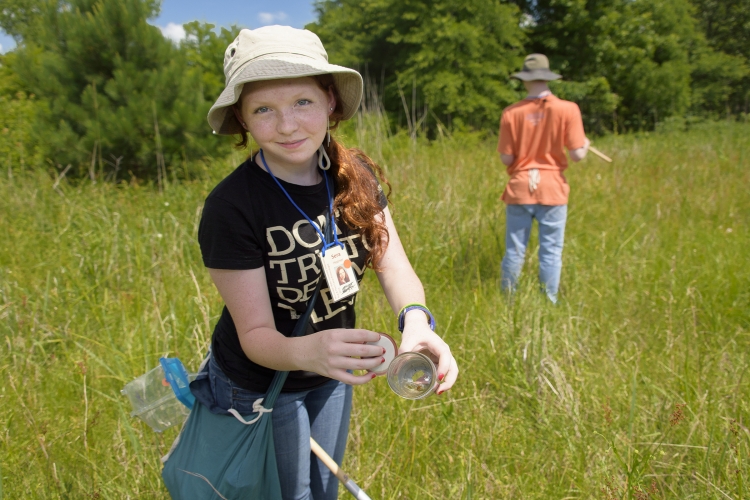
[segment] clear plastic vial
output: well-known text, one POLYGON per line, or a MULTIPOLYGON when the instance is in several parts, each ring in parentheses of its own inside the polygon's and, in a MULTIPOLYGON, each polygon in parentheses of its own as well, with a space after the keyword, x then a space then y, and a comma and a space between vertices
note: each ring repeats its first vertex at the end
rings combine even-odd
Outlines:
POLYGON ((407 399, 421 399, 433 393, 437 386, 437 372, 434 362, 427 356, 419 352, 406 352, 395 357, 388 367, 387 380, 390 387, 397 395, 407 399))

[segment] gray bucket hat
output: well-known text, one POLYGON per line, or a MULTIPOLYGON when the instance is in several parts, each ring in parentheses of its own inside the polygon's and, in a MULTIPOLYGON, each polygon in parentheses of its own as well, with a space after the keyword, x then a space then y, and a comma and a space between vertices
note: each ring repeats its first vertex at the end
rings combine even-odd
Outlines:
POLYGON ((525 57, 522 71, 511 75, 512 78, 524 81, 532 81, 537 80, 550 81, 562 78, 560 75, 550 71, 548 58, 542 54, 531 54, 525 57))
POLYGON ((243 29, 232 43, 226 48, 224 62, 225 88, 209 111, 207 119, 215 134, 229 135, 240 133, 244 130, 240 125, 230 107, 238 101, 245 83, 256 81, 303 77, 326 74, 331 74, 338 92, 344 120, 351 118, 358 109, 363 92, 362 77, 357 71, 328 63, 328 56, 318 36, 311 32, 286 26, 267 26, 253 30, 243 29))

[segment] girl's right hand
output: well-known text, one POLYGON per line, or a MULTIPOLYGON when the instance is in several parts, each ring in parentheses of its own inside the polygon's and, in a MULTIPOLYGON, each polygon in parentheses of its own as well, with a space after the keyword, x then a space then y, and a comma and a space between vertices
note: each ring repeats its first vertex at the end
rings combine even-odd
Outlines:
POLYGON ((304 370, 314 372, 350 385, 357 385, 366 383, 374 378, 374 374, 355 375, 350 371, 373 369, 383 362, 384 349, 379 346, 366 344, 369 342, 376 342, 381 338, 379 333, 362 329, 331 329, 318 332, 304 337, 300 337, 294 354, 297 359, 297 364, 304 370))

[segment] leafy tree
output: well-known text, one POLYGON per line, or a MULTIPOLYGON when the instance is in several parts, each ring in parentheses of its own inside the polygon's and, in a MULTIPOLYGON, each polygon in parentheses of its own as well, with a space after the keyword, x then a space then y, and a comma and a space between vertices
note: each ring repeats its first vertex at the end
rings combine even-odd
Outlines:
POLYGON ((24 38, 32 35, 42 16, 44 11, 51 7, 46 0, 0 0, 0 27, 13 37, 18 43, 24 38))
POLYGON ((696 112, 710 116, 717 116, 749 112, 750 96, 750 65, 748 59, 742 56, 732 55, 703 46, 695 55, 691 76, 693 91, 692 100, 693 108, 696 112))
POLYGON ((516 100, 518 95, 508 84, 510 74, 518 69, 522 60, 525 37, 519 25, 520 13, 518 7, 496 0, 355 0, 324 0, 315 4, 320 19, 307 27, 320 36, 326 47, 332 62, 363 70, 369 82, 370 93, 378 93, 387 111, 406 117, 412 131, 429 123, 433 128, 438 121, 456 126, 496 127, 503 107, 516 100))
POLYGON ((581 82, 561 80, 550 82, 550 89, 560 98, 576 102, 580 107, 586 132, 600 135, 612 130, 615 126, 616 116, 616 111, 619 101, 619 96, 611 91, 608 80, 603 77, 592 77, 581 82))
POLYGON ((213 24, 194 21, 184 25, 186 37, 179 46, 184 53, 189 65, 201 75, 201 82, 205 101, 211 103, 219 96, 225 85, 223 69, 224 53, 227 47, 237 37, 241 27, 234 24, 228 28, 223 28, 217 33, 213 24))
POLYGON ((209 106, 201 87, 201 74, 197 68, 191 68, 185 53, 163 37, 158 28, 148 24, 147 20, 157 15, 160 1, 152 0, 38 0, 22 0, 30 5, 19 15, 5 16, 3 27, 21 41, 13 67, 25 88, 47 103, 50 112, 38 118, 38 132, 52 161, 61 164, 71 163, 79 175, 108 173, 115 176, 128 171, 139 177, 163 178, 168 165, 178 165, 186 159, 212 154, 217 144, 205 123, 205 114, 209 106))
POLYGON ((750 63, 750 3, 746 0, 691 0, 695 7, 696 16, 710 46, 714 49, 730 56, 715 57, 715 53, 706 55, 700 59, 697 69, 696 78, 709 81, 703 88, 701 99, 705 102, 711 100, 715 101, 711 107, 720 108, 722 104, 731 112, 736 113, 741 112, 750 113, 750 73, 746 70, 750 63), (738 76, 742 79, 738 84, 738 76))
MULTIPOLYGON (((604 78, 620 101, 614 126, 629 129, 651 128, 659 121, 675 116, 681 117, 690 111, 706 112, 721 105, 722 95, 728 95, 727 88, 735 85, 746 71, 746 67, 728 55, 717 52, 708 45, 694 17, 694 9, 688 0, 540 0, 533 2, 520 2, 530 19, 529 36, 531 50, 546 53, 555 67, 560 69, 566 78, 584 82, 594 78, 604 78)), ((595 96, 584 96, 584 101, 595 96)))
POLYGON ((712 46, 728 54, 747 57, 750 55, 750 3, 746 0, 691 0, 695 7, 696 16, 702 27, 706 37, 712 46))
POLYGON ((0 55, 0 155, 1 167, 11 173, 18 168, 22 169, 29 165, 37 164, 40 160, 39 149, 32 122, 28 118, 45 112, 44 106, 34 95, 25 93, 16 74, 11 71, 8 63, 16 57, 15 53, 11 52, 5 55, 0 55))

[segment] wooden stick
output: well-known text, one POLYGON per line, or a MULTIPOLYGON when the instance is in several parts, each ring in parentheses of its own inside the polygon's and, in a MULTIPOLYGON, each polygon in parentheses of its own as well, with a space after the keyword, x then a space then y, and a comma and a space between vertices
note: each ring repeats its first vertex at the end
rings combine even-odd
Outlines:
POLYGON ((336 463, 322 448, 312 437, 310 439, 311 449, 314 454, 322 461, 327 468, 329 468, 351 494, 358 500, 372 500, 364 491, 362 491, 359 487, 345 472, 340 469, 336 463))
POLYGON ((605 161, 611 163, 613 160, 594 147, 590 145, 589 148, 590 151, 605 161))

